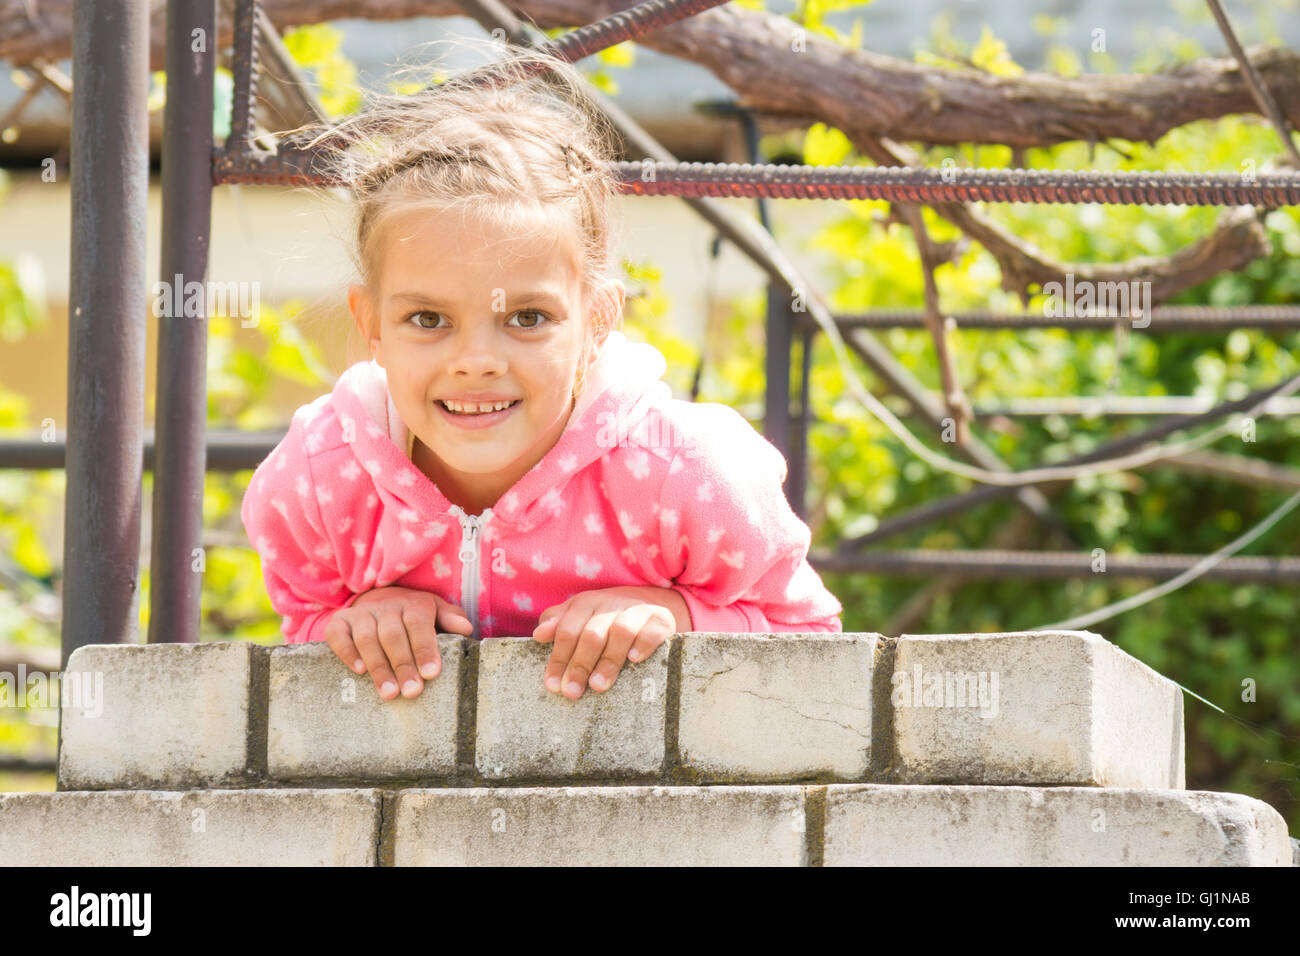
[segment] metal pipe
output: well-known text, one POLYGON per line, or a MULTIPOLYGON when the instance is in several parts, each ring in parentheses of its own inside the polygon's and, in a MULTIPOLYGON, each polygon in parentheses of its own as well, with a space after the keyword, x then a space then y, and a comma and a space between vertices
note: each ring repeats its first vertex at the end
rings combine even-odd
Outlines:
POLYGON ((256 102, 259 65, 258 59, 259 53, 256 31, 260 10, 260 0, 237 0, 235 11, 232 71, 234 76, 231 110, 230 132, 225 142, 223 152, 228 156, 240 154, 251 148, 255 130, 254 106, 256 102))
MULTIPOLYGON (((1149 326, 1133 330, 1151 334, 1206 331, 1210 332, 1241 327, 1284 330, 1300 329, 1300 306, 1272 306, 1249 305, 1229 307, 1199 306, 1158 306, 1151 309, 1149 326)), ((1002 313, 982 311, 945 313, 957 322, 958 330, 977 329, 1039 329, 1058 328, 1084 330, 1113 331, 1118 320, 1131 325, 1132 318, 1106 314, 1051 316, 1044 312, 1002 313)), ((840 314, 835 317, 839 328, 888 329, 895 328, 924 329, 924 311, 917 309, 879 309, 862 313, 840 314)), ((797 313, 796 320, 800 326, 818 327, 810 317, 797 313)))
MULTIPOLYGON (((1207 411, 1212 407, 1211 400, 1190 396, 1063 396, 1059 397, 1043 397, 1007 398, 995 403, 975 405, 974 410, 976 417, 987 418, 998 416, 1016 418, 1022 417, 1071 416, 1092 417, 1185 415, 1207 411)), ((1285 416, 1300 415, 1300 398, 1274 398, 1258 414, 1266 416, 1285 416)))
POLYGON ((787 495, 796 514, 805 521, 807 517, 807 501, 809 430, 812 419, 810 399, 811 360, 815 331, 806 329, 801 332, 802 349, 801 355, 800 400, 797 423, 792 433, 792 448, 789 460, 789 471, 786 484, 787 495))
POLYGON ((1269 91, 1261 76, 1247 56, 1218 0, 1206 1, 1230 51, 1236 60, 1261 113, 1270 120, 1283 143, 1284 147, 1294 161, 1300 165, 1300 154, 1292 138, 1290 126, 1286 117, 1269 91))
MULTIPOLYGON (((881 522, 875 531, 841 542, 841 549, 844 553, 857 552, 878 541, 1006 496, 1012 490, 1011 486, 984 485, 976 489, 916 508, 881 522)), ((1223 403, 1203 413, 1167 419, 1147 429, 1106 444, 1086 454, 1055 463, 1055 467, 1069 467, 1117 456, 1183 429, 1251 408, 1285 386, 1285 382, 1255 391, 1241 399, 1223 403)))
POLYGON ((879 199, 930 204, 953 202, 991 202, 1090 203, 1138 205, 1247 205, 1269 208, 1300 204, 1300 172, 1272 172, 1249 175, 1214 173, 1162 173, 1094 170, 980 169, 840 166, 828 167, 661 162, 648 171, 643 163, 621 162, 612 164, 624 190, 639 195, 745 197, 764 196, 787 199, 879 199))
MULTIPOLYGON (((665 153, 641 150, 654 164, 650 168, 642 162, 611 162, 620 190, 633 195, 674 196, 697 202, 708 197, 807 199, 873 199, 922 203, 975 202, 1144 205, 1249 205, 1267 209, 1300 204, 1300 172, 1263 172, 1252 175, 1196 172, 1178 173, 1087 170, 964 169, 920 167, 842 167, 681 163, 665 153)), ((277 153, 259 150, 220 158, 219 182, 273 185, 346 185, 326 172, 324 147, 298 148, 282 142, 277 153)))
MULTIPOLYGON (((255 469, 287 434, 287 429, 255 431, 225 430, 214 429, 206 432, 205 445, 206 471, 211 472, 230 472, 255 469)), ((67 443, 62 440, 49 442, 33 439, 0 441, 0 469, 35 470, 58 470, 64 468, 67 460, 67 443)), ((156 459, 154 435, 151 430, 143 432, 142 456, 143 472, 154 471, 156 459)))
POLYGON ((148 178, 149 0, 87 0, 73 7, 73 124, 71 142, 71 222, 68 385, 68 441, 63 570, 62 663, 79 647, 94 643, 132 643, 137 640, 147 308, 146 239, 148 178))
MULTIPOLYGON (((810 564, 820 572, 844 573, 863 572, 891 575, 910 575, 928 577, 952 572, 971 578, 1139 578, 1170 578, 1203 560, 1204 556, 1187 554, 1139 555, 1105 554, 1103 565, 1088 551, 1035 551, 906 549, 894 551, 875 551, 851 556, 816 549, 809 554, 810 564)), ((1300 581, 1300 557, 1227 557, 1201 576, 1207 579, 1272 583, 1300 581)))
POLYGON ((217 36, 215 0, 169 0, 167 12, 166 65, 167 88, 162 155, 162 284, 173 291, 169 304, 185 303, 179 314, 159 314, 155 426, 158 459, 153 486, 149 643, 198 641, 203 570, 201 542, 206 454, 206 368, 208 323, 206 295, 189 296, 191 283, 206 291, 211 217, 214 75, 217 36), (197 304, 194 315, 187 306, 197 304))

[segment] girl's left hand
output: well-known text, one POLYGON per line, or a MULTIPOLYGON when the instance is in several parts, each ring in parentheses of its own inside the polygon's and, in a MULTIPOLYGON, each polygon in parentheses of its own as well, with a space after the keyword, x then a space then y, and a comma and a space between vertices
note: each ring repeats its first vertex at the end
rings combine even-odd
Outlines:
POLYGON ((643 661, 672 634, 689 631, 691 627, 689 608, 679 592, 669 588, 626 586, 580 592, 561 604, 544 609, 533 634, 535 641, 555 644, 543 677, 547 689, 577 701, 588 686, 601 693, 613 685, 626 660, 643 661))

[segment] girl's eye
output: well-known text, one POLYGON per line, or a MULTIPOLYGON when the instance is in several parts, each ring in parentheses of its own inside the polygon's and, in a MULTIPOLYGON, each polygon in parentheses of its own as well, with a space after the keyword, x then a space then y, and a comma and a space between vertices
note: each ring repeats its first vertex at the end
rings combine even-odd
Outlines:
POLYGON ((422 311, 413 313, 408 317, 408 321, 415 320, 415 325, 420 328, 425 329, 429 329, 436 328, 436 325, 425 325, 419 321, 419 316, 432 316, 438 319, 442 319, 442 313, 422 311))
POLYGON ((520 316, 535 316, 535 321, 531 324, 521 324, 519 327, 527 329, 534 329, 538 328, 548 321, 549 317, 544 313, 536 310, 522 310, 515 313, 512 318, 520 316))

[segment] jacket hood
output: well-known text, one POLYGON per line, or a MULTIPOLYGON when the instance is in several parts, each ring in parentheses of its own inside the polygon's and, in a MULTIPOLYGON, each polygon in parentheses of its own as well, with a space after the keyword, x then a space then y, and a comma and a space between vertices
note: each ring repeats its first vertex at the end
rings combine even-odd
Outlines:
MULTIPOLYGON (((561 498, 561 489, 573 475, 610 452, 610 434, 626 436, 655 407, 673 399, 670 387, 661 379, 668 366, 663 355, 652 345, 630 341, 622 331, 610 331, 588 371, 587 380, 559 440, 534 467, 519 479, 487 513, 527 531, 549 517, 561 498)), ((441 515, 454 506, 406 456, 409 431, 391 399, 384 368, 373 359, 351 365, 337 380, 329 399, 347 431, 346 419, 357 416, 368 424, 357 428, 350 444, 358 460, 383 463, 390 467, 368 468, 377 482, 402 500, 416 498, 441 515)))

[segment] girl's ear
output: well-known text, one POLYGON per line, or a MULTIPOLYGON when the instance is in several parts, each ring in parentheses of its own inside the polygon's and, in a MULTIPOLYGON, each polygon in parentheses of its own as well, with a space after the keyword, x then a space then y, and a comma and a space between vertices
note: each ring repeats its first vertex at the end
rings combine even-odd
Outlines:
POLYGON ((593 321, 598 330, 594 342, 596 346, 602 345, 609 333, 618 325, 623 312, 626 293, 622 281, 618 279, 606 279, 597 290, 593 310, 593 321))
POLYGON ((377 325, 376 318, 367 289, 364 285, 351 284, 348 290, 348 302, 350 310, 362 339, 367 345, 373 357, 378 358, 380 339, 375 332, 377 325))

